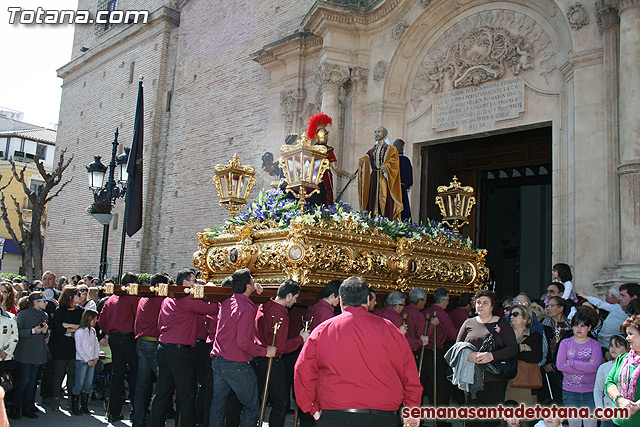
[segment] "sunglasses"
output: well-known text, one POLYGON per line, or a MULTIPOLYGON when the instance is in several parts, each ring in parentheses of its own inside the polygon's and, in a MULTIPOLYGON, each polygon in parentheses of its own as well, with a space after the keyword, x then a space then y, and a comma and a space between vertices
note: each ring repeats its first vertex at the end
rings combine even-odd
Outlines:
POLYGON ((45 299, 37 299, 34 301, 41 302, 47 301, 46 297, 45 299))
POLYGON ((39 292, 44 291, 44 288, 37 287, 32 289, 34 290, 32 291, 39 292))
POLYGON ((78 290, 79 293, 83 293, 88 292, 88 289, 82 289, 78 290))
POLYGON ((520 316, 520 312, 514 311, 516 312, 512 312, 510 315, 510 317, 518 317, 520 316))

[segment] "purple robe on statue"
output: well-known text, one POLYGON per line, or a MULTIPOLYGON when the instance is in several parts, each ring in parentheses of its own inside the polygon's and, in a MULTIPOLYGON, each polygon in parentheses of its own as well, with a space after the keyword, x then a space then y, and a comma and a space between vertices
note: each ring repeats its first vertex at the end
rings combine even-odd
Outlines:
POLYGON ((407 156, 401 155, 399 156, 400 168, 400 175, 402 195, 403 210, 401 214, 401 219, 407 219, 411 220, 411 213, 409 200, 408 195, 408 190, 413 184, 413 172, 411 162, 407 156))

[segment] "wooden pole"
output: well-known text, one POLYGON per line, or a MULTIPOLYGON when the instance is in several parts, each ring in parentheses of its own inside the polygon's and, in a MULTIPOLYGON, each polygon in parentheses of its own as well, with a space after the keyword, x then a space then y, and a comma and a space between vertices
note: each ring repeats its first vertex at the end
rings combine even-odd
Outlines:
MULTIPOLYGON (((437 363, 437 325, 435 325, 433 335, 433 405, 434 409, 437 408, 437 363)), ((433 426, 436 427, 437 419, 438 418, 434 418, 433 426)), ((433 316, 435 318, 437 318, 437 311, 434 311, 433 316)))
MULTIPOLYGON (((425 346, 422 346, 419 359, 419 364, 418 368, 419 374, 419 378, 421 375, 422 367, 424 360, 425 346)), ((425 316, 426 321, 425 323, 424 334, 422 335, 426 336, 427 334, 430 317, 428 313, 425 316)))
MULTIPOLYGON (((266 410, 266 405, 267 401, 269 384, 270 380, 273 363, 273 359, 271 356, 268 361, 268 365, 264 388, 263 392, 258 425, 260 427, 262 427, 266 410)), ((277 333, 282 323, 282 318, 279 322, 275 322, 272 316, 273 326, 273 331, 272 346, 275 346, 277 333)))

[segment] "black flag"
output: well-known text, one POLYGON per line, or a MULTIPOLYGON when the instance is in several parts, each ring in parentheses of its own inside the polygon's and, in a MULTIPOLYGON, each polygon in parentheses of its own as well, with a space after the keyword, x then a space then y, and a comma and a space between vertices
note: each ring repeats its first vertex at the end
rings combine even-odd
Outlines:
POLYGON ((134 132, 132 145, 127 166, 128 179, 125 212, 125 222, 126 232, 129 237, 133 236, 142 226, 142 222, 143 176, 143 117, 144 113, 143 102, 143 83, 141 79, 139 84, 134 126, 134 132))

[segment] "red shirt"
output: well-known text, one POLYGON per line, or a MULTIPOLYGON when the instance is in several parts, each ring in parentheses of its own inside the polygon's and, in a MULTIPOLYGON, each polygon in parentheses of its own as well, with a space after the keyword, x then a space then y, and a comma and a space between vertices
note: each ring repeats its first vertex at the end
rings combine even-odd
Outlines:
POLYGON ((217 314, 219 305, 215 302, 208 302, 189 297, 173 298, 167 297, 163 300, 158 320, 158 328, 160 332, 159 339, 160 343, 178 344, 187 345, 194 347, 196 343, 196 326, 198 319, 197 314, 217 314))
POLYGON ((334 317, 334 307, 323 299, 321 299, 308 309, 304 320, 310 320, 312 319, 309 330, 312 331, 321 323, 333 317, 334 317))
MULTIPOLYGON (((451 340, 456 341, 458 330, 454 325, 449 316, 443 308, 437 305, 433 304, 425 310, 432 318, 434 311, 437 312, 437 316, 439 319, 439 323, 436 330, 437 334, 437 349, 443 349, 445 342, 451 340)), ((429 336, 430 340, 427 349, 433 349, 433 330, 431 327, 429 336)))
MULTIPOLYGON (((398 328, 402 327, 403 321, 403 316, 395 311, 392 306, 385 306, 384 308, 375 314, 386 319, 390 321, 398 328)), ((410 337, 408 333, 405 335, 411 349, 414 351, 418 349, 422 346, 422 342, 419 338, 410 337)), ((408 317, 407 320, 408 323, 408 317)))
POLYGON ((277 332, 275 345, 277 348, 277 356, 292 352, 301 346, 304 342, 302 336, 299 335, 293 338, 288 338, 289 322, 288 309, 284 306, 271 299, 260 306, 256 315, 256 340, 258 344, 264 347, 272 345, 273 335, 273 323, 282 320, 280 328, 277 332))
POLYGON ((134 333, 134 325, 138 302, 138 297, 129 295, 124 296, 112 295, 106 301, 99 316, 98 323, 101 329, 105 335, 109 335, 113 332, 120 333, 134 333))
POLYGON ((235 293, 232 296, 220 304, 215 340, 212 349, 211 356, 219 356, 231 361, 244 362, 248 362, 252 360, 252 356, 266 356, 267 350, 254 342, 254 338, 256 334, 255 324, 256 310, 255 305, 245 294, 235 293))
MULTIPOLYGON (((410 304, 405 307, 404 311, 407 315, 407 332, 406 336, 412 350, 415 351, 421 349, 422 345, 421 336, 425 334, 426 319, 424 314, 415 307, 417 306, 410 304)), ((432 336, 433 327, 430 323, 427 333, 427 337, 432 336)))
POLYGON ((295 365, 294 376, 294 384, 297 402, 302 410, 312 414, 319 410, 368 409, 395 411, 403 404, 411 407, 420 406, 423 392, 418 375, 415 359, 404 337, 392 323, 382 318, 369 313, 365 307, 348 307, 339 315, 322 323, 311 334, 304 346, 295 365))
POLYGON ((451 320, 458 331, 464 322, 469 318, 469 314, 466 308, 462 307, 457 307, 448 313, 451 320))
POLYGON ((160 333, 158 329, 158 317, 163 299, 163 297, 154 297, 150 298, 144 297, 139 299, 137 307, 136 316, 134 325, 135 337, 137 339, 141 336, 158 337, 160 333))

